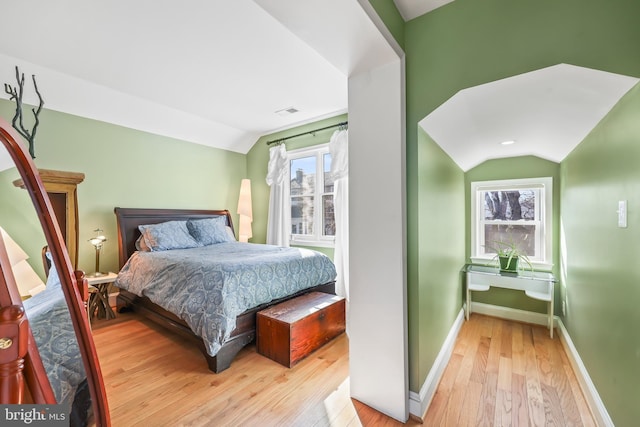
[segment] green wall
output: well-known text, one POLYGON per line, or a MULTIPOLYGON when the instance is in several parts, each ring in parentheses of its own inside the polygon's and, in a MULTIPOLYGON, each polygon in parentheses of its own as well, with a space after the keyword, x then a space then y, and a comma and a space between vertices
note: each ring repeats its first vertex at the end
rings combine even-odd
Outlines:
POLYGON ((368 0, 389 31, 401 48, 404 49, 405 41, 405 22, 398 10, 393 0, 368 0))
MULTIPOLYGON (((559 230, 560 208, 560 165, 556 163, 533 156, 518 157, 488 160, 468 171, 465 175, 465 191, 466 233, 466 260, 470 263, 471 251, 470 243, 471 199, 470 188, 471 182, 480 181, 514 179, 541 177, 553 177, 552 243, 553 251, 553 267, 552 271, 556 277, 559 277, 559 230)), ((546 303, 528 298, 520 291, 497 288, 493 288, 486 292, 474 292, 473 301, 542 313, 547 313, 546 303)), ((555 310, 556 314, 561 314, 561 308, 559 296, 561 287, 557 285, 555 289, 556 301, 555 310)))
POLYGON ((419 219, 417 229, 407 235, 408 240, 417 250, 409 252, 408 264, 412 266, 408 279, 409 377, 410 389, 418 392, 430 370, 462 305, 462 286, 460 270, 464 264, 465 228, 464 173, 453 161, 423 130, 418 130, 418 144, 419 194, 411 212, 419 219))
POLYGON ((638 75, 637 43, 640 38, 640 26, 636 25, 636 18, 640 13, 640 2, 629 0, 615 0, 604 2, 597 0, 551 0, 529 1, 495 0, 457 0, 406 23, 405 46, 407 69, 407 108, 409 128, 458 91, 462 89, 561 63, 565 63, 629 75, 638 75))
MULTIPOLYGON (((92 273, 96 254, 88 241, 96 227, 103 228, 108 239, 101 256, 101 270, 117 270, 117 239, 114 207, 185 208, 225 208, 230 210, 236 225, 238 220, 235 212, 241 179, 246 177, 252 179, 252 199, 254 215, 252 242, 265 243, 269 193, 265 180, 268 162, 268 147, 266 141, 324 127, 347 120, 346 114, 264 136, 252 148, 247 155, 189 143, 107 123, 44 109, 36 140, 36 167, 85 173, 85 179, 78 187, 79 221, 79 268, 92 273)), ((30 262, 39 274, 43 275, 39 252, 43 241, 34 212, 30 221, 25 220, 25 212, 31 212, 32 206, 24 190, 19 191, 10 183, 18 177, 14 168, 0 173, 0 223, 30 255, 30 262)), ((287 141, 287 148, 291 150, 328 142, 333 130, 328 130, 287 141)), ((10 122, 14 112, 14 104, 0 99, 0 115, 10 122)), ((314 248, 333 258, 333 248, 314 248)))
POLYGON ((563 235, 566 244, 565 275, 567 314, 563 320, 578 351, 610 415, 617 426, 636 426, 640 417, 638 398, 640 379, 640 308, 640 271, 633 267, 638 261, 640 238, 640 91, 639 83, 626 95, 574 151, 561 164, 561 191, 563 235), (628 200, 628 228, 617 228, 618 200, 628 200))
MULTIPOLYGON (((247 174, 245 155, 173 139, 93 120, 44 109, 41 115, 35 147, 36 167, 85 173, 85 179, 78 187, 79 223, 79 268, 93 272, 96 252, 87 241, 95 228, 103 228, 107 239, 101 258, 101 270, 117 270, 117 239, 114 207, 181 208, 226 208, 232 210, 233 218, 237 224, 235 211, 241 179, 247 174)), ((0 225, 13 231, 22 228, 21 212, 8 212, 3 198, 0 225)), ((14 112, 14 104, 0 99, 0 115, 10 122, 14 112)), ((28 251, 32 265, 41 272, 39 251, 42 246, 38 243, 28 251)), ((15 232, 9 232, 19 243, 29 246, 28 239, 15 232)), ((11 180, 13 171, 5 171, 3 180, 11 180)))
MULTIPOLYGON (((253 237, 250 241, 256 243, 266 243, 266 236, 270 189, 266 183, 266 179, 269 157, 269 147, 265 142, 310 131, 339 123, 347 120, 347 114, 338 116, 263 136, 258 141, 247 154, 246 158, 248 179, 251 178, 253 213, 253 221, 252 225, 253 237)), ((285 142, 287 150, 293 150, 330 142, 329 141, 336 128, 326 130, 288 140, 285 142)), ((315 247, 311 248, 322 252, 333 258, 333 249, 315 247)))
MULTIPOLYGON (((418 122, 449 98, 462 89, 561 63, 565 63, 633 76, 640 76, 640 58, 638 54, 640 1, 616 0, 605 2, 598 0, 544 0, 527 2, 507 0, 457 0, 429 13, 405 23, 407 142, 407 176, 408 294, 410 299, 416 297, 426 278, 420 274, 420 262, 436 263, 437 257, 431 254, 427 261, 422 255, 421 229, 429 222, 428 216, 419 210, 425 184, 421 180, 423 143, 418 131, 418 122)), ((437 312, 431 312, 426 298, 410 302, 410 378, 411 390, 418 392, 432 364, 431 360, 415 362, 414 358, 424 356, 417 352, 424 334, 433 337, 432 347, 439 348, 452 323, 446 324, 437 312), (432 324, 439 329, 434 333, 422 325, 432 324), (412 325, 419 326, 420 330, 413 330, 412 325)), ((578 335, 578 349, 582 356, 584 351, 587 367, 607 405, 612 405, 615 400, 626 402, 634 394, 626 385, 622 393, 603 383, 603 377, 620 378, 628 372, 629 366, 616 361, 628 356, 619 355, 610 359, 607 369, 616 371, 612 376, 603 366, 606 359, 613 350, 604 349, 595 343, 586 348, 587 331, 578 335)), ((623 327, 637 323, 637 316, 623 310, 617 313, 615 326, 608 333, 625 337, 632 333, 623 327)), ((625 420, 637 419, 637 409, 628 404, 624 408, 619 402, 610 408, 615 422, 624 425, 625 420)), ((459 285, 453 280, 454 267, 450 265, 448 274, 451 278, 444 301, 459 301, 459 285)), ((583 297, 595 300, 599 293, 585 288, 583 297)), ((574 322, 568 322, 571 335, 576 327, 574 322)), ((580 326, 598 328, 593 321, 580 326)))

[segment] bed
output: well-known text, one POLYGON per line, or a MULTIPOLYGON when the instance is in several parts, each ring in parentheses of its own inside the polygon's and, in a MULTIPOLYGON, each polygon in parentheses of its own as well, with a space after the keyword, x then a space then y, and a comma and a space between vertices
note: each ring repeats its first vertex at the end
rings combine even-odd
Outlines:
POLYGON ((47 282, 45 290, 24 301, 23 305, 43 364, 49 378, 57 403, 63 405, 66 409, 70 426, 87 426, 91 418, 91 400, 85 372, 81 355, 68 307, 62 290, 60 280, 55 267, 50 264, 46 264, 48 272, 47 282))
POLYGON ((194 341, 205 357, 210 370, 217 373, 227 369, 238 352, 255 339, 256 313, 264 308, 306 293, 317 291, 335 294, 335 266, 326 256, 314 251, 238 242, 228 236, 234 235, 230 213, 226 210, 188 210, 116 208, 120 272, 115 283, 120 290, 117 300, 117 311, 133 310, 194 341), (183 222, 189 223, 189 233, 201 239, 204 244, 184 248, 171 242, 168 246, 159 240, 152 242, 162 250, 148 250, 143 243, 151 240, 147 230, 172 224, 184 228, 183 222), (198 224, 214 224, 218 227, 222 222, 228 237, 216 234, 221 239, 210 245, 207 237, 216 233, 199 234, 198 224), (222 262, 209 266, 208 258, 222 262), (253 279, 257 280, 258 286, 248 286, 253 279), (169 295, 169 300, 162 299, 169 295))

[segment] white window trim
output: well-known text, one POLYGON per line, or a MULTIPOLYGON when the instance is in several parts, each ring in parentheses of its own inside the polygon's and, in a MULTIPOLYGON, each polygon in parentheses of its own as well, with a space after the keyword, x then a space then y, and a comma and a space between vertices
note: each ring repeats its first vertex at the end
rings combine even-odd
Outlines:
MULTIPOLYGON (((550 270, 553 266, 552 226, 553 208, 553 181, 552 177, 541 177, 537 178, 532 178, 505 180, 481 181, 471 182, 471 213, 470 217, 471 255, 471 261, 474 263, 485 264, 492 260, 492 256, 478 254, 478 249, 482 239, 478 225, 478 214, 482 211, 483 207, 482 201, 477 196, 480 191, 487 191, 498 189, 539 188, 543 193, 542 198, 544 205, 537 207, 541 209, 540 218, 544 218, 544 222, 540 226, 540 235, 544 236, 542 252, 543 256, 542 260, 532 260, 531 263, 533 267, 537 269, 550 270)), ((533 224, 529 220, 527 223, 533 224)))
MULTIPOLYGON (((287 187, 287 194, 290 194, 291 172, 290 162, 296 159, 305 157, 316 156, 317 165, 322 164, 324 154, 329 154, 329 144, 325 143, 295 150, 288 151, 287 178, 285 184, 287 187)), ((289 232, 291 246, 302 246, 319 247, 334 248, 335 244, 335 236, 322 236, 321 227, 316 229, 316 233, 314 236, 296 235, 289 232)), ((314 200, 319 204, 314 207, 314 224, 323 224, 322 197, 324 193, 322 186, 316 185, 314 196, 314 200)), ((288 215, 291 215, 291 207, 290 202, 291 196, 289 196, 289 202, 288 215)))

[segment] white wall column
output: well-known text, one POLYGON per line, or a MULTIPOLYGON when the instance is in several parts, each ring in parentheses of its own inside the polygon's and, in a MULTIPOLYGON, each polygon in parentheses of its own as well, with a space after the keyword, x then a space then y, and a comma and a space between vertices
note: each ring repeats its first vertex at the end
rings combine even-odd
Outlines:
POLYGON ((408 361, 406 291, 405 134, 404 63, 401 50, 367 0, 254 0, 348 77, 350 253, 350 303, 348 324, 350 347, 350 388, 352 397, 402 422, 408 420, 408 361))
POLYGON ((405 140, 404 123, 404 62, 399 59, 349 77, 350 269, 350 306, 349 317, 350 339, 350 388, 352 397, 402 422, 408 420, 408 352, 406 288, 405 140))

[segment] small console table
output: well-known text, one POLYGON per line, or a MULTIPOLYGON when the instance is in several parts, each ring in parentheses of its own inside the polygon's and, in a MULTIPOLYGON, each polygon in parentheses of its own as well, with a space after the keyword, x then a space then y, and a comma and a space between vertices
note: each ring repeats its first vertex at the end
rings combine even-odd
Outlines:
POLYGON ((518 271, 517 273, 505 272, 501 271, 496 267, 468 264, 462 269, 466 276, 466 318, 468 321, 471 308, 471 301, 472 291, 488 291, 491 286, 524 291, 527 296, 534 299, 547 302, 548 325, 551 338, 553 338, 553 311, 554 285, 557 280, 550 272, 524 271, 518 271))

